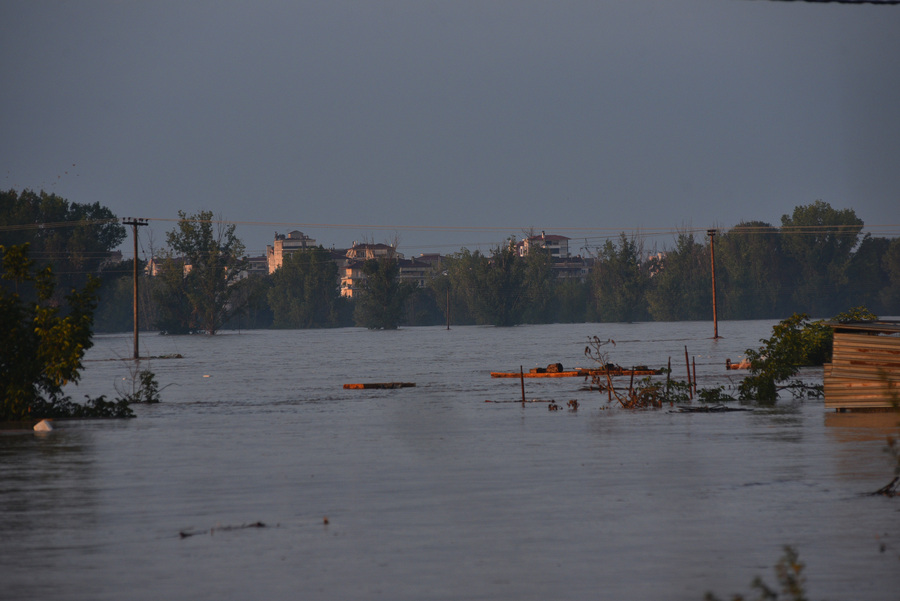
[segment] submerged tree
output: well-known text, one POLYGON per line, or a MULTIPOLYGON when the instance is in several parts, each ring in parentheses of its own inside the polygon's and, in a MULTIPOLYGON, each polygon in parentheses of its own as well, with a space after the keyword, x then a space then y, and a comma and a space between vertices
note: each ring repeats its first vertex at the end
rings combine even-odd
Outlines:
POLYGON ((711 289, 711 272, 708 248, 698 243, 692 234, 682 233, 677 236, 675 249, 664 254, 662 259, 651 263, 650 267, 654 272, 647 298, 650 313, 654 320, 663 321, 708 319, 712 316, 711 289))
POLYGON ((646 267, 642 262, 643 247, 641 243, 633 237, 629 238, 624 232, 620 234, 618 245, 608 240, 601 249, 591 273, 592 290, 598 318, 604 322, 630 322, 647 318, 646 292, 649 285, 649 279, 646 267))
POLYGON ((28 244, 20 246, 0 247, 3 270, 2 278, 11 284, 11 290, 0 286, 0 393, 2 400, 0 407, 0 421, 19 420, 52 416, 52 406, 69 401, 62 393, 63 386, 79 380, 84 352, 92 346, 92 321, 97 299, 96 292, 98 281, 90 277, 82 290, 72 289, 65 296, 65 304, 53 301, 56 285, 52 269, 49 265, 34 274, 34 262, 28 258, 28 244))
POLYGON ((237 281, 244 266, 244 245, 235 235, 235 225, 226 225, 219 220, 214 221, 212 211, 201 211, 191 217, 179 210, 179 225, 166 235, 170 252, 169 259, 181 258, 185 262, 183 288, 192 308, 193 325, 211 335, 216 333, 237 308, 233 301, 235 292, 231 285, 237 281))
POLYGON ((793 213, 782 217, 782 229, 783 247, 787 255, 796 262, 796 272, 793 282, 793 300, 797 310, 821 317, 837 312, 842 305, 839 292, 847 280, 847 270, 853 251, 857 245, 863 222, 852 209, 837 210, 820 200, 810 205, 795 207, 793 213))
POLYGON ((396 329, 402 319, 404 304, 407 298, 414 291, 414 284, 399 280, 399 264, 393 256, 366 260, 363 266, 363 271, 366 276, 364 287, 356 304, 354 316, 357 325, 371 329, 396 329))
POLYGON ((760 220, 741 223, 725 233, 715 243, 715 253, 717 268, 719 303, 719 317, 727 319, 757 319, 779 317, 787 310, 785 290, 790 290, 791 282, 786 271, 789 261, 784 257, 781 245, 781 239, 778 229, 760 220))
POLYGON ((328 251, 321 246, 315 248, 303 249, 292 253, 285 258, 281 267, 272 274, 272 286, 268 292, 268 299, 274 315, 274 326, 280 328, 305 328, 333 326, 337 324, 339 304, 341 300, 337 276, 337 266, 328 251))

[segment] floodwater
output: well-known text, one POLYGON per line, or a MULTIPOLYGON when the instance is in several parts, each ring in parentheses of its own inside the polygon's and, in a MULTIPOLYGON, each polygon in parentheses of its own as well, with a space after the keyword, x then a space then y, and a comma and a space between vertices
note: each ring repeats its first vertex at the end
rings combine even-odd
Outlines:
MULTIPOLYGON (((897 431, 897 416, 826 413, 821 400, 781 400, 774 409, 706 414, 608 409, 605 394, 584 390, 581 379, 525 380, 528 399, 580 400, 579 411, 548 411, 545 403, 485 403, 521 399, 518 379, 490 379, 489 372, 561 362, 567 367, 591 365, 582 354, 588 336, 612 337, 611 362, 663 366, 671 356, 676 377, 684 377, 684 346, 696 361, 701 385, 728 384, 724 364, 770 334, 772 321, 720 322, 717 342, 710 323, 601 324, 403 329, 389 333, 354 329, 226 333, 212 337, 140 337, 143 355, 181 354, 183 358, 145 360, 164 388, 160 405, 136 407, 137 420, 63 421, 50 433, 2 433, 0 446, 0 598, 105 600, 338 599, 521 599, 700 600, 708 590, 723 598, 747 592, 755 575, 775 586, 773 567, 787 544, 795 547, 806 565, 807 591, 812 600, 900 599, 900 500, 864 495, 889 483, 893 473, 884 440, 897 431), (398 390, 343 390, 343 382, 410 381, 418 385, 398 390)), ((97 336, 81 384, 69 393, 115 396, 115 386, 128 385, 132 339, 124 336, 97 336)))

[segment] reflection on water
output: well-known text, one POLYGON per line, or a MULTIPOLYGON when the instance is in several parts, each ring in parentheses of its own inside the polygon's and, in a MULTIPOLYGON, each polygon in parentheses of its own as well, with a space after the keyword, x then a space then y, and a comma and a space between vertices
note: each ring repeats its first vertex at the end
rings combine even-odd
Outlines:
MULTIPOLYGON (((485 403, 486 399, 517 399, 519 381, 490 379, 488 372, 559 363, 584 367, 583 347, 588 334, 617 339, 611 360, 623 364, 665 365, 668 357, 696 356, 701 385, 728 383, 724 363, 769 334, 770 322, 720 323, 725 340, 709 340, 709 324, 562 325, 507 328, 417 328, 384 333, 353 329, 301 332, 252 332, 212 337, 142 337, 148 356, 181 353, 185 358, 150 361, 164 390, 162 404, 137 408, 137 420, 67 422, 44 438, 29 433, 0 436, 0 557, 4 586, 0 598, 31 599, 461 599, 701 599, 707 589, 724 595, 745 590, 755 575, 769 577, 785 543, 795 545, 806 565, 811 599, 897 599, 900 543, 896 500, 863 496, 891 478, 882 443, 892 426, 845 422, 816 401, 784 401, 773 409, 715 414, 606 410, 605 396, 584 390, 579 379, 526 381, 528 398, 579 399, 579 411, 548 412, 543 404, 485 403), (410 389, 344 391, 345 381, 416 381, 410 389), (226 529, 258 521, 267 528, 226 529), (211 532, 182 539, 181 530, 211 532)), ((101 336, 76 396, 106 394, 128 373, 126 363, 100 360, 129 354, 131 340, 125 336, 101 336)))

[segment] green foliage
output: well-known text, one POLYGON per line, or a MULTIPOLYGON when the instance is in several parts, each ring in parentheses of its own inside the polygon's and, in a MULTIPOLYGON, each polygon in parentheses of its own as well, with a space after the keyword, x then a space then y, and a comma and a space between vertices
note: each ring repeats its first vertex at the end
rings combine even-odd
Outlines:
POLYGON ((298 250, 285 258, 282 265, 272 276, 272 286, 267 296, 274 315, 274 326, 278 328, 305 328, 334 326, 338 324, 338 308, 340 301, 340 291, 338 287, 337 266, 328 251, 320 246, 316 248, 298 250))
POLYGON ((62 302, 66 290, 83 287, 91 275, 97 275, 103 262, 107 260, 110 254, 126 237, 126 231, 111 211, 98 203, 88 204, 72 203, 58 196, 41 191, 37 193, 27 189, 18 194, 15 190, 0 191, 0 226, 21 226, 0 230, 0 244, 8 247, 29 244, 31 256, 36 257, 36 269, 51 264, 59 284, 54 301, 62 302))
MULTIPOLYGON (((775 566, 775 574, 780 588, 780 592, 769 586, 758 575, 750 586, 757 591, 755 601, 807 601, 805 586, 806 581, 803 572, 806 565, 800 562, 798 552, 791 546, 784 546, 784 553, 775 566)), ((704 597, 705 601, 720 601, 720 598, 708 591, 704 597)), ((751 598, 736 594, 731 597, 731 601, 751 601, 751 598)))
POLYGON ((522 323, 541 323, 554 318, 549 311, 554 295, 556 283, 549 255, 540 249, 533 249, 524 257, 519 257, 513 244, 510 240, 506 245, 494 249, 490 257, 484 255, 479 251, 471 252, 466 249, 446 259, 447 273, 446 279, 437 277, 432 284, 436 296, 444 292, 449 284, 451 296, 451 311, 454 323, 473 323, 500 326, 511 326, 522 323))
POLYGON ((712 319, 711 286, 711 266, 708 248, 696 242, 692 234, 683 233, 678 236, 675 249, 666 253, 661 260, 653 260, 649 268, 656 273, 652 278, 653 285, 647 295, 649 311, 653 319, 661 321, 712 319))
POLYGON ((161 260, 158 267, 157 275, 150 279, 151 294, 155 307, 155 315, 151 325, 163 334, 176 335, 189 334, 198 331, 198 321, 195 314, 195 310, 188 295, 184 272, 184 261, 169 256, 161 260))
POLYGON ((355 308, 354 318, 357 325, 371 329, 396 329, 401 321, 405 301, 414 289, 414 284, 399 280, 399 263, 391 257, 365 260, 362 271, 366 274, 365 288, 361 293, 355 308))
POLYGON ((782 216, 782 233, 783 247, 788 257, 796 262, 796 275, 793 285, 792 299, 805 312, 821 316, 835 313, 841 305, 840 288, 847 283, 847 270, 852 253, 858 242, 859 235, 864 225, 852 209, 837 210, 825 202, 819 200, 810 205, 796 207, 791 215, 782 216))
POLYGON ((789 262, 782 252, 780 236, 777 229, 765 222, 752 221, 741 223, 716 239, 715 246, 718 309, 720 318, 731 319, 759 319, 776 317, 790 312, 785 301, 785 291, 789 290, 791 282, 788 278, 787 270, 789 262))
POLYGON ((202 211, 190 216, 179 210, 179 225, 166 235, 170 253, 166 259, 167 280, 164 294, 157 297, 157 302, 166 307, 161 310, 160 329, 169 333, 183 333, 196 330, 204 331, 211 335, 215 334, 229 318, 239 308, 234 301, 236 297, 232 284, 237 281, 244 266, 243 255, 244 245, 235 235, 235 226, 214 221, 212 211, 202 211), (177 275, 177 263, 181 259, 184 263, 184 272, 179 286, 177 275), (191 307, 190 319, 184 319, 184 299, 191 307), (183 296, 177 292, 181 289, 183 296))
POLYGON ((85 351, 92 346, 92 321, 96 303, 97 279, 90 278, 82 290, 71 290, 65 297, 65 306, 53 302, 56 287, 52 269, 48 266, 33 274, 34 263, 28 257, 28 244, 8 248, 0 246, 3 268, 2 278, 12 284, 13 292, 0 287, 0 393, 2 397, 0 408, 0 421, 52 417, 52 407, 65 405, 68 400, 62 396, 62 388, 68 383, 78 381, 85 351), (25 296, 36 300, 25 300, 25 296))
POLYGON ((895 314, 900 306, 900 238, 895 238, 890 243, 881 260, 882 266, 888 278, 888 284, 879 293, 879 299, 888 314, 895 314))
POLYGON ((154 373, 150 370, 142 370, 134 369, 131 374, 131 386, 130 390, 122 388, 117 386, 117 391, 120 396, 116 401, 123 402, 127 405, 132 403, 153 404, 161 402, 159 385, 154 373))
POLYGON ((644 319, 648 317, 646 294, 649 284, 649 275, 646 266, 642 261, 642 245, 633 238, 629 238, 623 231, 620 235, 618 246, 609 240, 602 247, 591 274, 592 291, 599 320, 605 322, 630 322, 644 319))
POLYGON ((733 401, 736 399, 732 395, 726 392, 724 386, 719 386, 714 388, 701 388, 697 390, 698 400, 703 403, 710 404, 718 404, 729 401, 733 401))
MULTIPOLYGON (((755 400, 763 402, 775 402, 779 388, 790 388, 801 393, 811 391, 819 395, 821 387, 810 387, 799 381, 783 386, 779 386, 797 374, 800 367, 822 365, 831 359, 833 343, 833 329, 822 321, 811 322, 807 314, 795 314, 775 325, 771 338, 760 340, 764 344, 758 349, 747 349, 746 354, 751 363, 750 374, 740 384, 739 393, 741 400, 755 400)), ((834 317, 834 321, 842 322, 873 321, 878 318, 864 307, 857 307, 834 317)))

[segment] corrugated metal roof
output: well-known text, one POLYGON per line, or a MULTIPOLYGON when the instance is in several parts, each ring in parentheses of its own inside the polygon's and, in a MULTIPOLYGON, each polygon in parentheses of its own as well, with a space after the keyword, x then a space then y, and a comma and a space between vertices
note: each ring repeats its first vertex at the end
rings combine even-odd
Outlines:
POLYGON ((841 322, 823 322, 827 325, 837 330, 846 331, 861 331, 884 334, 888 335, 893 334, 900 334, 900 321, 886 320, 879 320, 877 321, 840 323, 841 322))

